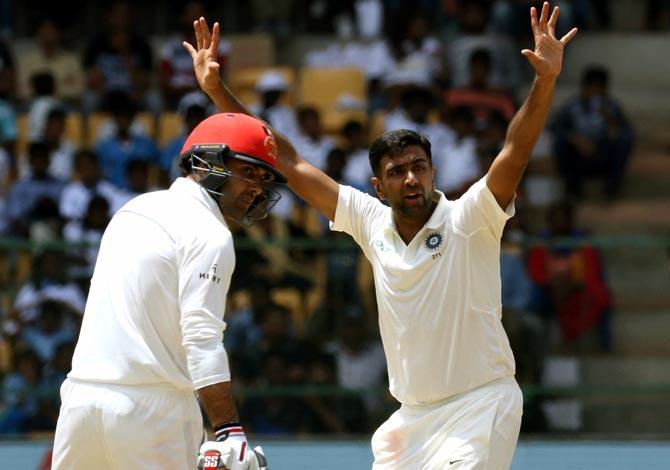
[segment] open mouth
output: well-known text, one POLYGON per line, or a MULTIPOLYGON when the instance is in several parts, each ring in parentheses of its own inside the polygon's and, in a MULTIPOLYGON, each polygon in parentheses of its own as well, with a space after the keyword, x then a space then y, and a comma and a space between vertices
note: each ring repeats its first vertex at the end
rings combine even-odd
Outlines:
POLYGON ((404 195, 403 198, 406 202, 412 203, 416 203, 416 202, 421 200, 422 196, 420 193, 411 193, 404 195))

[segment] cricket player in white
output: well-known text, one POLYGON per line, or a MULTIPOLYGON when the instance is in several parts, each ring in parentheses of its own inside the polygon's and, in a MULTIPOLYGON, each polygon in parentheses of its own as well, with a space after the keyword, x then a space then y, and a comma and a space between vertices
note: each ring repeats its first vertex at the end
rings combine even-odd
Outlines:
MULTIPOLYGON (((279 167, 286 176, 290 187, 331 221, 332 229, 350 233, 373 265, 381 334, 387 359, 391 393, 402 405, 376 432, 372 440, 376 469, 504 469, 510 466, 518 438, 522 411, 522 396, 514 377, 514 359, 501 323, 500 240, 506 220, 514 214, 513 197, 548 114, 561 67, 564 47, 578 32, 574 28, 560 40, 555 37, 558 7, 549 15, 549 4, 545 2, 539 19, 535 7, 530 12, 536 50, 522 50, 537 74, 528 98, 509 125, 506 142, 487 174, 456 201, 449 201, 435 189, 430 143, 423 137, 410 130, 390 131, 377 138, 370 148, 371 180, 381 201, 337 183, 302 159, 284 137, 275 133, 279 149, 279 167)), ((220 32, 216 23, 211 34, 204 19, 195 22, 197 48, 185 45, 192 55, 199 84, 222 111, 248 112, 220 81, 216 51, 220 32)))
POLYGON ((231 391, 228 359, 222 343, 227 292, 235 263, 232 235, 227 219, 246 226, 263 217, 279 197, 270 184, 286 180, 277 169, 276 146, 271 132, 261 121, 244 114, 225 113, 208 117, 192 131, 182 149, 181 162, 186 177, 177 179, 169 190, 144 194, 128 202, 115 214, 103 236, 70 373, 61 388, 62 403, 56 431, 53 458, 53 469, 196 469, 200 449, 201 469, 225 463, 226 468, 243 470, 266 468, 261 448, 248 449, 245 434, 239 423, 231 391), (215 430, 217 440, 203 443, 204 429, 196 392, 215 430), (211 450, 220 453, 220 462, 209 454, 211 450))

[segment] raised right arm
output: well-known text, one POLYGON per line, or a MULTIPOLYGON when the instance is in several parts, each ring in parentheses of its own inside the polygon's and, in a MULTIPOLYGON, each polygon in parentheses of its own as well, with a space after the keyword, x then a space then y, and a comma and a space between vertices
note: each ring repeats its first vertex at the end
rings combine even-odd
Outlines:
MULTIPOLYGON (((339 191, 339 184, 320 170, 310 164, 301 157, 287 138, 276 130, 272 129, 277 145, 279 165, 280 171, 287 177, 290 188, 329 220, 334 220, 339 191)), ((217 55, 217 50, 220 38, 219 23, 214 23, 211 34, 205 19, 201 18, 193 22, 196 36, 196 47, 184 41, 183 45, 193 58, 196 76, 201 89, 209 96, 220 111, 225 112, 242 113, 254 116, 249 109, 238 100, 221 80, 217 55)))

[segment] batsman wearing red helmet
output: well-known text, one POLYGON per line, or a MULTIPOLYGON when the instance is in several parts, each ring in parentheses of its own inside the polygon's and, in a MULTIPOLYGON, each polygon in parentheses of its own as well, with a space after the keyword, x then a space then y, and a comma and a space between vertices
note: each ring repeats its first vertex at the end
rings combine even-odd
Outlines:
POLYGON ((226 298, 235 261, 230 224, 247 226, 264 217, 280 197, 272 185, 287 181, 277 169, 276 141, 264 123, 244 114, 220 113, 203 120, 187 138, 179 160, 184 173, 168 190, 144 194, 132 199, 114 215, 103 236, 70 373, 61 388, 62 403, 55 436, 53 463, 54 469, 133 468, 189 469, 193 468, 262 469, 268 467, 261 448, 249 449, 232 397, 228 359, 222 344, 226 298), (216 440, 203 443, 204 432, 197 395, 215 431, 216 440))

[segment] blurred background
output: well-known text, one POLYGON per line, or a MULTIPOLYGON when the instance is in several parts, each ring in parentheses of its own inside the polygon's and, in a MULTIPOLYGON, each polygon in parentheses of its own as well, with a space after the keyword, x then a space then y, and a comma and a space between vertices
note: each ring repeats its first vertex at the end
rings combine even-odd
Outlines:
MULTIPOLYGON (((59 409, 59 386, 68 371, 100 238, 114 211, 135 195, 168 187, 179 174, 174 161, 189 130, 216 109, 198 90, 182 40, 193 42, 192 20, 200 16, 221 23, 223 36, 219 52, 225 81, 256 113, 290 138, 305 158, 338 181, 372 193, 367 153, 370 144, 382 131, 407 127, 420 131, 432 141, 438 188, 454 199, 485 173, 504 142, 506 127, 528 92, 533 72, 519 51, 533 46, 527 10, 542 2, 511 0, 253 0, 249 2, 53 2, 0 0, 0 459, 4 468, 49 468, 50 445, 59 409)), ((576 24, 581 31, 567 49, 550 119, 537 145, 516 201, 517 214, 508 224, 502 241, 503 321, 514 350, 525 403, 521 440, 513 468, 669 468, 670 456, 670 246, 670 0, 560 0, 559 36, 576 24)), ((327 468, 334 451, 347 468, 370 468, 369 437, 398 406, 388 392, 385 361, 378 333, 372 269, 350 237, 329 231, 327 221, 287 190, 271 216, 236 237, 237 267, 232 283, 224 342, 230 358, 241 419, 252 438, 272 448, 274 468, 327 468)))

